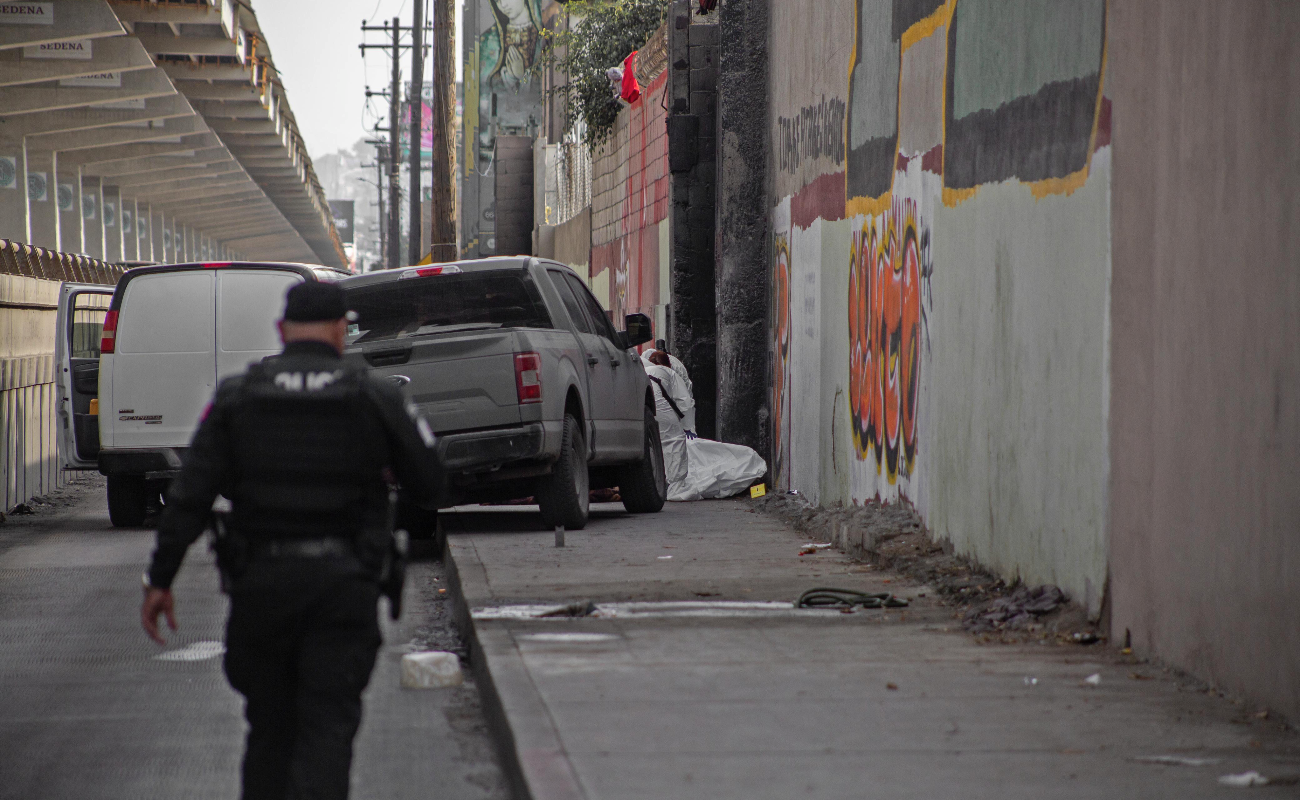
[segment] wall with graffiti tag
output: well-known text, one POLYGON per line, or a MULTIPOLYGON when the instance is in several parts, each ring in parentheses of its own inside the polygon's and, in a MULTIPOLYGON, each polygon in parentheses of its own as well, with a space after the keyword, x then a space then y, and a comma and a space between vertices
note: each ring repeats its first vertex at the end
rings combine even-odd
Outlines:
POLYGON ((1104 579, 1109 255, 1110 107, 1104 93, 1106 1, 1086 0, 1050 10, 1031 0, 796 0, 773 5, 770 74, 773 204, 771 391, 775 482, 821 504, 910 501, 938 536, 1008 576, 1059 584, 1096 612, 1104 579), (828 128, 841 123, 841 142, 827 142, 828 128))

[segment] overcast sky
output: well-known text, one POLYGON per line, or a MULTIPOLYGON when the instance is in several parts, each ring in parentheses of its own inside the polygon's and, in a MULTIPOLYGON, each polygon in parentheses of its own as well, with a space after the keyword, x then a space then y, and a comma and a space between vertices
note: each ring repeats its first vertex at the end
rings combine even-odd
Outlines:
MULTIPOLYGON (((398 15, 404 25, 411 25, 412 0, 253 0, 252 4, 286 89, 288 100, 312 158, 349 147, 366 134, 380 117, 386 117, 383 98, 373 98, 368 112, 364 93, 367 85, 377 91, 385 89, 390 80, 390 63, 382 50, 368 50, 364 60, 357 46, 362 42, 361 22, 364 16, 369 24, 380 25, 398 15)), ((409 50, 403 56, 403 80, 409 80, 409 50)), ((366 40, 377 44, 383 40, 383 32, 371 32, 366 40)), ((461 0, 455 0, 458 26, 461 0)), ((431 5, 429 0, 424 1, 426 20, 431 5)), ((429 79, 429 66, 426 60, 425 80, 429 79)), ((452 61, 461 69, 459 57, 452 61)))

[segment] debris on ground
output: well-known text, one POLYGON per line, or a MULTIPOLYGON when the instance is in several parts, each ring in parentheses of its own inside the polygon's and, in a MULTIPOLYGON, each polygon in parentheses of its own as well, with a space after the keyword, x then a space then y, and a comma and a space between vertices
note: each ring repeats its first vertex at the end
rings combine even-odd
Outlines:
POLYGON ((35 513, 35 511, 28 503, 19 503, 10 510, 9 514, 14 516, 23 515, 30 515, 35 513))
POLYGON ((404 654, 401 659, 401 684, 403 688, 420 689, 446 688, 463 684, 464 679, 458 656, 454 652, 436 651, 404 654))
POLYGON ((865 593, 853 590, 824 587, 810 589, 802 593, 795 603, 795 608, 834 608, 846 610, 852 610, 856 608, 870 609, 891 608, 903 608, 909 605, 909 601, 897 597, 889 593, 865 593))
POLYGON ((1241 773, 1224 775, 1219 777, 1218 782, 1222 785, 1239 788, 1246 788, 1256 786, 1266 786, 1270 783, 1269 779, 1258 772, 1253 770, 1241 773))
MULTIPOLYGON (((1020 586, 1010 595, 996 599, 984 606, 972 608, 963 618, 963 628, 974 633, 989 632, 1001 630, 1025 630, 1040 617, 1053 612, 1068 601, 1059 587, 1048 585, 1034 587, 1020 586)), ((1095 642, 1097 637, 1093 633, 1091 641, 1095 642)))
POLYGON ((1133 762, 1178 766, 1198 767, 1218 764, 1221 760, 1217 758, 1197 758, 1167 755, 1157 755, 1155 756, 1142 756, 1131 758, 1133 762))
MULTIPOLYGON (((982 612, 993 603, 1027 590, 1017 583, 1009 584, 969 559, 955 554, 951 543, 938 541, 930 536, 914 508, 906 500, 886 504, 875 500, 859 504, 818 507, 796 492, 771 494, 748 503, 754 511, 778 517, 812 541, 802 545, 800 556, 812 555, 808 551, 815 542, 828 542, 854 558, 867 562, 850 571, 876 570, 897 572, 916 584, 932 587, 940 603, 974 613, 981 642, 1017 643, 1034 640, 1051 641, 1063 645, 1084 645, 1104 641, 1084 609, 1061 594, 1061 601, 1050 611, 1017 620, 1015 626, 982 624, 1002 615, 999 609, 986 617, 982 612)), ((1019 615, 1012 614, 1001 619, 1003 623, 1019 615)))
POLYGON ((1084 683, 1091 686, 1100 686, 1102 678, 1100 673, 1095 673, 1085 678, 1084 683))
POLYGON ((541 617, 585 617, 594 614, 597 609, 596 604, 589 600, 580 600, 541 613, 536 616, 541 617))

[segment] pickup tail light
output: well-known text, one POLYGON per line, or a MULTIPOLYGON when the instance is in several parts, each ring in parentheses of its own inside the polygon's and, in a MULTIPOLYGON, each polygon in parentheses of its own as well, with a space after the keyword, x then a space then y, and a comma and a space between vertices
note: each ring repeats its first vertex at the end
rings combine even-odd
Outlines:
POLYGON ((100 349, 101 354, 111 354, 115 352, 115 338, 119 312, 116 310, 109 310, 106 314, 102 331, 102 335, 100 349))
POLYGON ((542 399, 541 360, 539 354, 535 352, 515 353, 515 370, 518 400, 520 404, 539 403, 542 399))
POLYGON ((404 279, 455 274, 460 274, 462 271, 460 267, 454 264, 443 266, 414 268, 404 270, 400 275, 399 279, 404 279))

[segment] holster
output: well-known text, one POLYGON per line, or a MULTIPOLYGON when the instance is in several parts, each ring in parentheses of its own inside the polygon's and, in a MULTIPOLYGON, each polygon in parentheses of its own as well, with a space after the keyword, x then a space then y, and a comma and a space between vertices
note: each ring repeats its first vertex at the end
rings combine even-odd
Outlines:
POLYGON ((409 536, 405 530, 394 530, 396 503, 396 492, 390 492, 387 513, 383 524, 368 528, 363 532, 358 548, 358 556, 362 563, 375 574, 382 594, 389 599, 390 617, 395 620, 399 618, 402 610, 402 596, 409 551, 409 536))
POLYGON ((228 513, 214 511, 212 522, 212 537, 210 548, 215 555, 220 577, 220 586, 223 593, 230 594, 232 586, 246 571, 251 560, 251 544, 248 538, 230 526, 228 513))

